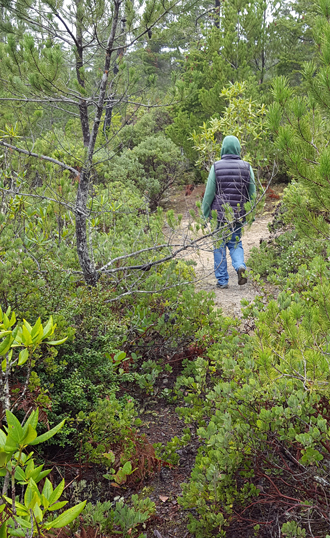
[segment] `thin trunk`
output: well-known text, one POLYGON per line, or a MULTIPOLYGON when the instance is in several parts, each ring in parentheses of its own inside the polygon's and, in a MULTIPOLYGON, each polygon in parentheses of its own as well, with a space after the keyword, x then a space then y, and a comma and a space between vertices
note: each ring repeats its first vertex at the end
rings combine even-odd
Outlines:
POLYGON ((95 286, 97 282, 98 276, 92 259, 89 253, 87 230, 87 205, 90 183, 93 156, 98 132, 104 107, 112 50, 116 32, 119 16, 120 1, 116 1, 111 29, 107 45, 103 76, 101 80, 98 100, 96 108, 96 112, 92 130, 89 140, 87 156, 80 178, 76 201, 76 236, 78 257, 84 276, 86 283, 91 286, 95 286))
MULTIPOLYGON (((85 89, 85 82, 81 70, 84 66, 83 57, 83 46, 82 25, 82 21, 83 17, 80 11, 81 0, 77 0, 76 3, 77 14, 76 21, 76 73, 78 82, 81 87, 85 89)), ((87 101, 81 98, 79 106, 80 119, 84 143, 85 148, 89 146, 90 136, 89 125, 87 101)))
POLYGON ((215 16, 214 23, 215 27, 219 28, 220 26, 220 0, 215 0, 215 16))
POLYGON ((264 80, 265 67, 266 61, 265 42, 266 21, 266 11, 264 8, 263 17, 263 26, 262 41, 262 45, 261 64, 261 71, 260 84, 262 84, 264 80))
MULTIPOLYGON (((0 396, 2 407, 2 412, 6 421, 5 411, 10 409, 10 403, 9 382, 10 368, 9 364, 8 355, 7 353, 6 360, 6 369, 4 373, 0 372, 0 376, 1 398, 0 396)), ((3 487, 2 490, 2 495, 7 495, 9 487, 10 478, 10 474, 8 470, 5 476, 3 487)))

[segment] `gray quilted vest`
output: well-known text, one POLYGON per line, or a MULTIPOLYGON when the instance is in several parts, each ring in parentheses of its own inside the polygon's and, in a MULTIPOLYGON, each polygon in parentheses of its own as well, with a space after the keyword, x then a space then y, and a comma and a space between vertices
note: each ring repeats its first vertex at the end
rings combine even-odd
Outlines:
POLYGON ((211 208, 218 211, 218 222, 226 222, 223 205, 228 203, 234 212, 234 220, 239 220, 243 218, 245 214, 244 204, 249 200, 248 190, 250 181, 250 164, 240 159, 238 155, 227 154, 222 156, 221 160, 214 163, 214 167, 216 179, 216 193, 211 208))

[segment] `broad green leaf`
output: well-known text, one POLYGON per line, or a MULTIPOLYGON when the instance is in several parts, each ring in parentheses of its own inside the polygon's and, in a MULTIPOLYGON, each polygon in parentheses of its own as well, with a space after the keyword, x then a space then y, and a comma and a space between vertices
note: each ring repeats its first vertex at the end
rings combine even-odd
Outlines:
POLYGON ((28 428, 26 433, 22 440, 20 441, 20 445, 25 446, 29 445, 32 441, 36 439, 37 435, 37 431, 29 424, 28 423, 28 428))
POLYGON ((7 469, 5 468, 0 468, 0 477, 2 477, 6 475, 7 473, 7 469))
MULTIPOLYGON (((11 328, 16 322, 16 317, 15 312, 13 312, 9 323, 10 325, 11 328)), ((9 318, 9 313, 8 316, 9 318)))
POLYGON ((123 473, 128 474, 130 474, 132 470, 132 468, 131 461, 130 463, 129 461, 125 463, 122 469, 123 473))
POLYGON ((0 505, 0 514, 4 511, 5 507, 5 504, 1 504, 3 505, 0 505))
POLYGON ((50 496, 53 492, 53 487, 51 483, 48 479, 46 479, 44 485, 42 492, 42 493, 49 501, 50 496))
MULTIPOLYGON (((40 317, 39 317, 33 328, 31 332, 31 336, 33 340, 37 334, 38 335, 40 327, 42 328, 41 321, 40 317)), ((43 331, 42 329, 42 333, 43 335, 43 331)))
POLYGON ((10 456, 7 451, 0 449, 0 467, 4 467, 6 464, 10 456))
POLYGON ((0 345, 0 356, 3 356, 8 352, 13 341, 11 334, 9 334, 3 341, 0 345))
POLYGON ((25 492, 24 499, 24 503, 27 509, 35 507, 34 506, 36 502, 37 504, 39 497, 40 499, 40 494, 38 488, 36 484, 32 478, 30 478, 29 481, 28 485, 25 492))
POLYGON ((7 538, 7 524, 6 522, 2 524, 0 528, 0 538, 7 538))
POLYGON ((1 429, 0 431, 0 445, 4 445, 6 442, 6 435, 1 429))
POLYGON ((51 522, 50 522, 45 525, 47 531, 48 530, 54 528, 61 528, 67 525, 77 518, 84 508, 86 504, 86 500, 67 510, 66 511, 51 522))
POLYGON ((41 325, 37 334, 34 336, 33 341, 36 345, 37 344, 41 342, 42 342, 43 338, 43 330, 42 325, 41 325))
POLYGON ((40 498, 40 494, 36 492, 33 492, 32 498, 31 498, 30 502, 25 506, 29 509, 33 509, 34 511, 35 506, 38 505, 41 500, 40 498))
POLYGON ((66 338, 56 341, 46 341, 47 344, 50 345, 56 346, 57 345, 63 344, 68 338, 69 337, 64 337, 66 338))
MULTIPOLYGON (((6 416, 8 427, 8 435, 13 439, 18 442, 22 439, 24 435, 22 426, 18 420, 15 415, 8 410, 6 410, 6 416)), ((7 440, 8 442, 8 437, 7 440)))
POLYGON ((10 326, 9 318, 8 318, 7 314, 4 314, 3 317, 3 324, 5 327, 5 329, 8 329, 10 326))
POLYGON ((26 422, 24 427, 25 427, 29 424, 35 429, 37 428, 39 411, 39 408, 38 408, 34 411, 32 411, 26 422))
POLYGON ((50 496, 49 499, 50 504, 52 504, 58 500, 62 494, 64 487, 65 483, 64 478, 60 483, 55 489, 50 496))
POLYGON ((3 372, 6 372, 7 366, 7 359, 5 358, 1 363, 1 367, 3 372))
POLYGON ((34 479, 36 482, 36 483, 40 482, 43 478, 47 476, 51 473, 51 469, 47 470, 45 470, 39 473, 39 475, 34 479))
POLYGON ((8 334, 12 334, 12 331, 8 330, 9 331, 4 331, 0 332, 0 338, 1 338, 8 335, 8 334))
POLYGON ((12 336, 15 340, 18 333, 21 329, 19 325, 16 325, 12 331, 12 336))
POLYGON ((43 520, 43 514, 38 503, 37 502, 34 506, 33 510, 36 521, 39 523, 43 520))
POLYGON ((31 346, 33 342, 32 341, 31 335, 29 331, 28 330, 25 325, 22 328, 22 343, 26 346, 31 346))
POLYGON ((15 470, 15 480, 19 481, 24 482, 26 481, 25 474, 23 470, 23 469, 18 466, 17 466, 15 470))
MULTIPOLYGON (((18 517, 14 519, 17 521, 17 522, 22 528, 29 529, 31 528, 30 522, 26 521, 25 519, 18 517)), ((12 530, 11 533, 12 535, 12 530)), ((25 532, 24 535, 25 537, 25 532)))
MULTIPOLYGON (((23 504, 19 503, 16 499, 15 504, 16 508, 22 511, 25 511, 26 514, 28 511, 26 507, 23 504)), ((3 494, 3 498, 11 505, 12 505, 12 499, 4 495, 3 494)))
POLYGON ((17 347, 17 346, 21 345, 22 341, 22 328, 18 326, 16 326, 12 333, 12 335, 14 339, 13 347, 17 347))
POLYGON ((46 325, 43 330, 43 339, 44 339, 50 336, 54 331, 53 320, 52 316, 51 315, 46 325))
POLYGON ((67 501, 62 501, 57 503, 56 503, 53 505, 48 507, 49 512, 50 511, 53 511, 58 510, 63 507, 69 502, 67 501))
POLYGON ((33 332, 32 331, 32 327, 24 318, 23 320, 24 325, 27 328, 29 333, 33 332))
POLYGON ((20 366, 24 364, 28 360, 29 356, 29 352, 27 348, 24 348, 19 354, 18 365, 20 366))
POLYGON ((63 426, 65 422, 65 420, 62 421, 62 422, 47 432, 38 437, 33 441, 29 444, 33 446, 46 441, 55 435, 63 426))
POLYGON ((34 461, 31 459, 26 466, 25 471, 25 475, 27 479, 29 479, 34 470, 34 461))
POLYGON ((49 506, 49 502, 47 498, 46 499, 45 495, 41 494, 41 504, 43 507, 43 511, 46 511, 47 510, 49 506))
POLYGON ((29 478, 33 478, 31 479, 35 480, 35 477, 38 476, 41 471, 43 467, 43 464, 41 464, 41 465, 37 467, 32 469, 33 470, 28 472, 30 472, 29 478))

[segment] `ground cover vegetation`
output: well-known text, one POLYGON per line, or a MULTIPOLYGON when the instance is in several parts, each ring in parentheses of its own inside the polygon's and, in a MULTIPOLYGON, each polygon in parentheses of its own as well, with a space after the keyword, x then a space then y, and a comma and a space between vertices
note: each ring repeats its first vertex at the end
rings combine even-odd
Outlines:
POLYGON ((223 2, 163 1, 31 2, 0 0, 0 144, 1 148, 0 207, 0 401, 1 405, 0 476, 2 489, 0 537, 53 535, 89 537, 197 536, 322 537, 329 535, 330 456, 329 351, 330 290, 329 285, 329 94, 330 0, 287 2, 244 0, 223 2), (251 252, 251 275, 261 292, 253 303, 244 305, 243 321, 224 316, 214 305, 212 294, 194 289, 195 269, 188 250, 197 247, 204 229, 199 206, 190 214, 190 230, 183 229, 184 217, 169 210, 172 190, 204 181, 227 133, 240 137, 244 156, 254 166, 258 197, 246 207, 250 224, 259 215, 268 181, 286 180, 287 185, 270 227, 270 238, 251 252), (182 479, 178 531, 163 527, 152 489, 152 478, 179 465, 185 447, 193 445, 195 452, 191 473, 182 479), (146 407, 151 401, 159 412, 165 407, 182 420, 181 433, 164 444, 160 436, 154 444, 146 428, 146 407), (174 254, 188 251, 184 258, 174 254))

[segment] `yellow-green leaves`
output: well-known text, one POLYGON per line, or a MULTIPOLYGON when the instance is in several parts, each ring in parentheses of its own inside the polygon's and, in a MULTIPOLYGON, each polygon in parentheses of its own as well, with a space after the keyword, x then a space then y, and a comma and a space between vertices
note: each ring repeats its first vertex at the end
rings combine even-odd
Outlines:
POLYGON ((242 149, 242 157, 247 161, 253 161, 254 166, 264 161, 266 152, 266 147, 268 139, 268 126, 266 116, 266 108, 264 104, 260 105, 246 96, 247 90, 246 82, 236 82, 225 87, 221 92, 220 98, 225 98, 228 104, 222 116, 211 118, 207 124, 204 122, 197 133, 193 131, 191 139, 194 141, 194 148, 198 151, 199 158, 196 163, 207 170, 209 170, 211 166, 216 160, 220 159, 221 141, 226 135, 235 135, 240 141, 242 149))
MULTIPOLYGON (((0 506, 0 513, 6 507, 15 523, 15 527, 3 525, 0 530, 0 538, 6 538, 7 533, 11 536, 22 536, 12 531, 18 524, 19 528, 27 530, 28 535, 33 535, 33 529, 31 529, 31 513, 33 517, 33 521, 37 523, 39 532, 48 531, 53 528, 60 528, 69 524, 79 515, 85 506, 85 501, 67 510, 51 521, 45 521, 46 513, 61 510, 68 502, 60 500, 65 484, 63 479, 54 490, 50 481, 46 478, 42 491, 40 493, 37 483, 49 474, 50 470, 43 471, 43 465, 35 467, 32 457, 33 453, 27 454, 23 451, 26 446, 37 444, 46 441, 58 432, 63 425, 63 421, 45 434, 37 436, 38 410, 31 413, 23 427, 13 413, 6 411, 7 426, 7 434, 0 429, 0 476, 4 476, 8 472, 14 481, 26 487, 24 495, 24 504, 4 495, 5 504, 0 506)), ((41 323, 35 329, 33 337, 36 337, 40 332, 41 323)), ((24 531, 22 537, 26 535, 24 531)))
POLYGON ((53 428, 45 433, 39 436, 31 442, 30 441, 29 445, 35 445, 39 444, 48 440, 56 434, 63 426, 65 422, 65 420, 63 420, 63 421, 53 428))
POLYGON ((1 343, 0 346, 0 356, 4 356, 9 350, 13 341, 13 339, 11 333, 11 331, 4 339, 1 343))
POLYGON ((18 365, 20 366, 24 364, 28 360, 29 354, 29 353, 27 348, 26 348, 19 353, 18 365))
POLYGON ((6 412, 6 416, 8 427, 8 431, 7 435, 2 431, 0 429, 0 467, 5 464, 6 458, 2 457, 3 461, 1 464, 1 450, 5 453, 12 454, 19 450, 21 450, 27 446, 39 444, 48 440, 56 434, 64 425, 65 421, 63 421, 53 428, 40 436, 37 436, 36 425, 37 427, 38 411, 33 411, 23 428, 20 423, 13 413, 7 410, 6 412))
POLYGON ((4 357, 1 363, 2 371, 5 372, 14 365, 23 366, 32 356, 32 355, 43 342, 53 346, 63 344, 66 340, 66 338, 58 340, 47 341, 46 339, 52 336, 56 327, 51 316, 44 328, 39 317, 33 327, 24 319, 22 325, 17 325, 12 329, 16 322, 16 318, 15 313, 8 308, 7 312, 3 313, 0 307, 0 357, 4 357), (23 347, 18 356, 16 354, 13 358, 13 351, 18 347, 23 347))
POLYGON ((62 514, 56 518, 56 519, 45 525, 45 530, 49 530, 53 528, 61 528, 67 525, 77 518, 84 508, 86 504, 86 500, 67 510, 62 514))

